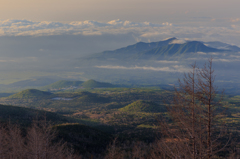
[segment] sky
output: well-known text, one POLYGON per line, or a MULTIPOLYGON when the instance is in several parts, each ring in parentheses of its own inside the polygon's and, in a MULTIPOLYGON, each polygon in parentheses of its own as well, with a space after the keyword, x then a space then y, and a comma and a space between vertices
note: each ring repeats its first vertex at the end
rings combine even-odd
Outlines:
MULTIPOLYGON (((240 0, 150 0, 63 0, 0 0, 0 36, 46 36, 65 35, 98 36, 103 38, 107 35, 119 36, 131 34, 133 39, 129 44, 140 41, 149 42, 162 40, 169 37, 175 37, 186 40, 215 41, 220 41, 240 46, 240 12, 239 8, 240 4, 240 0)), ((115 48, 126 45, 124 42, 119 42, 115 37, 115 39, 119 44, 115 48)), ((113 49, 111 46, 104 49, 113 49)), ((97 52, 97 50, 91 52, 97 52)))
POLYGON ((240 4, 239 0, 162 0, 74 0, 43 0, 39 1, 33 0, 0 0, 0 36, 46 36, 66 34, 77 35, 90 35, 117 34, 134 33, 135 41, 157 41, 172 36, 185 39, 191 39, 207 41, 218 40, 236 45, 240 45, 239 39, 240 29, 240 12, 239 8, 240 4))
POLYGON ((200 0, 67 0, 69 1, 61 0, 43 0, 39 1, 33 0, 1 0, 0 13, 0 19, 28 19, 36 21, 61 21, 66 22, 75 21, 92 20, 109 21, 115 19, 129 20, 138 22, 147 21, 156 23, 165 20, 180 21, 178 20, 194 17, 225 18, 238 18, 239 12, 238 7, 240 3, 238 0, 200 0))
POLYGON ((73 21, 96 20, 105 22, 116 19, 127 20, 137 22, 141 22, 148 21, 154 23, 160 23, 168 21, 177 23, 194 21, 207 21, 211 20, 228 21, 232 19, 237 19, 240 12, 239 10, 240 0, 166 0, 67 0, 28 0, 1 0, 0 11, 0 19, 27 19, 35 21, 48 21, 69 22, 73 21))

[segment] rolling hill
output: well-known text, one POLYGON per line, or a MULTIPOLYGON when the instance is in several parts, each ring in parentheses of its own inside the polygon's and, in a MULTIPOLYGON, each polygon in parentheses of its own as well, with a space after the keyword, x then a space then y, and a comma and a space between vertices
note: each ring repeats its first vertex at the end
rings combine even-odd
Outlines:
POLYGON ((165 106, 157 104, 153 102, 145 101, 141 100, 137 100, 139 101, 136 101, 124 107, 119 109, 120 111, 131 112, 143 112, 152 113, 165 112, 166 110, 165 106))
POLYGON ((91 79, 91 80, 86 81, 83 83, 82 84, 83 87, 86 88, 97 88, 110 87, 111 88, 112 87, 116 87, 116 86, 109 83, 101 82, 96 81, 91 79))
POLYGON ((52 93, 38 90, 36 89, 29 89, 22 91, 18 93, 12 95, 7 98, 18 98, 22 99, 33 98, 46 98, 51 97, 52 93))

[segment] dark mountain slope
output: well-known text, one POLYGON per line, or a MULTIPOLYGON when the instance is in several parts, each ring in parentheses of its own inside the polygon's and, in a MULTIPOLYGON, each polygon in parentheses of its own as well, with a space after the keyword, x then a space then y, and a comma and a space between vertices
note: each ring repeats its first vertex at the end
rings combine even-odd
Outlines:
POLYGON ((50 112, 39 110, 14 106, 4 105, 0 105, 0 121, 3 122, 8 122, 10 121, 14 123, 16 122, 20 124, 27 125, 31 123, 34 119, 38 118, 38 120, 44 120, 45 117, 47 121, 50 121, 54 123, 65 123, 70 122, 74 122, 78 121, 76 120, 62 116, 58 114, 50 112))
POLYGON ((227 49, 219 49, 206 46, 203 42, 195 41, 189 41, 185 43, 181 44, 172 44, 170 43, 177 39, 176 38, 172 38, 164 41, 162 41, 150 43, 139 42, 134 45, 132 45, 112 51, 107 51, 100 53, 94 55, 87 58, 89 61, 89 59, 93 60, 111 60, 115 59, 120 60, 132 60, 141 59, 145 60, 152 59, 161 59, 164 57, 168 56, 168 57, 180 55, 187 53, 191 53, 202 52, 206 53, 213 52, 221 52, 232 51, 236 50, 236 48, 231 48, 234 49, 235 50, 227 49))
POLYGON ((85 58, 87 59, 107 59, 116 58, 121 58, 122 55, 127 56, 132 56, 134 54, 144 51, 150 50, 154 48, 168 45, 173 41, 177 39, 174 37, 163 41, 147 43, 143 42, 139 42, 133 45, 130 45, 126 47, 121 48, 116 50, 110 51, 103 51, 105 52, 95 54, 88 57, 85 58))
MULTIPOLYGON (((26 130, 27 127, 30 126, 33 120, 45 121, 56 126, 52 126, 56 132, 56 136, 55 141, 66 142, 69 147, 75 151, 82 154, 91 153, 97 153, 99 154, 103 152, 108 145, 112 139, 112 135, 95 128, 81 124, 75 122, 85 123, 80 120, 75 119, 68 117, 63 116, 55 113, 39 110, 14 106, 4 105, 0 105, 0 123, 5 125, 9 123, 13 124, 17 124, 22 130, 26 130)), ((105 128, 112 128, 110 127, 106 127, 102 125, 97 127, 104 129, 105 128)))
POLYGON ((206 53, 213 52, 223 52, 227 50, 224 50, 208 47, 203 44, 203 43, 196 41, 191 41, 183 44, 172 44, 161 47, 155 48, 151 50, 140 53, 136 56, 139 58, 143 58, 146 59, 146 58, 150 59, 155 58, 153 59, 158 59, 161 57, 171 56, 175 56, 187 53, 191 53, 202 52, 206 53))
POLYGON ((152 49, 158 47, 160 47, 168 45, 173 41, 177 39, 174 37, 163 41, 147 43, 141 42, 135 43, 137 44, 132 45, 122 48, 112 51, 106 51, 102 53, 110 53, 117 54, 122 53, 129 54, 136 53, 152 49))
POLYGON ((226 47, 226 49, 238 52, 240 52, 240 48, 238 46, 232 45, 230 45, 226 47))

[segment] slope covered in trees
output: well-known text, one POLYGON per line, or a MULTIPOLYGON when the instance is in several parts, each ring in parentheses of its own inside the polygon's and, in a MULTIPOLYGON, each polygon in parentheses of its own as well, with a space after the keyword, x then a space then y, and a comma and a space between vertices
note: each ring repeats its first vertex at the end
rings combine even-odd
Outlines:
POLYGON ((117 87, 109 83, 101 82, 96 81, 91 79, 91 80, 86 81, 83 83, 82 84, 83 87, 86 88, 96 88, 107 87, 105 88, 117 87))
POLYGON ((129 112, 145 112, 154 113, 165 112, 166 110, 165 106, 164 105, 160 105, 150 101, 137 100, 139 101, 136 101, 124 107, 119 109, 120 111, 129 112))
POLYGON ((44 91, 42 91, 35 89, 29 89, 22 91, 13 95, 9 96, 9 98, 17 98, 21 99, 34 98, 49 98, 52 94, 52 93, 44 91))

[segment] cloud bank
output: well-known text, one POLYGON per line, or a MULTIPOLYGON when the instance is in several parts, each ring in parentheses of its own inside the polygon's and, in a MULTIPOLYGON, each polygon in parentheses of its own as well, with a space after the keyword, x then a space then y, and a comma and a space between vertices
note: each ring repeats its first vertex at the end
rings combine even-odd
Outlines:
POLYGON ((172 26, 172 24, 167 22, 162 24, 153 24, 148 22, 138 23, 127 21, 122 21, 118 19, 117 20, 113 20, 106 23, 95 21, 77 21, 68 23, 52 22, 44 21, 40 22, 36 22, 28 20, 8 20, 0 21, 0 35, 8 35, 12 36, 27 35, 34 35, 38 36, 45 35, 51 35, 68 34, 72 34, 95 35, 100 35, 104 33, 116 34, 123 33, 122 31, 127 32, 132 30, 133 29, 142 30, 136 28, 148 28, 148 27, 152 28, 157 27, 172 26))
MULTIPOLYGON (((4 20, 0 21, 0 36, 38 36, 61 35, 83 35, 87 36, 96 35, 111 34, 115 35, 132 33, 137 41, 154 41, 161 40, 167 37, 177 37, 182 39, 174 42, 177 43, 182 43, 186 40, 220 41, 226 42, 238 45, 240 45, 240 25, 234 24, 229 23, 229 27, 206 27, 198 26, 200 27, 181 26, 166 22, 160 24, 156 24, 148 22, 135 22, 118 20, 112 20, 108 22, 90 21, 76 21, 68 23, 52 22, 46 21, 42 21, 38 22, 29 20, 10 20, 4 20)), ((231 22, 235 22, 239 19, 232 19, 231 22)))
POLYGON ((172 72, 186 72, 190 69, 183 67, 185 66, 180 65, 176 65, 171 67, 159 67, 143 66, 135 66, 131 67, 119 66, 105 65, 103 66, 95 66, 96 68, 109 69, 116 69, 131 70, 142 70, 157 71, 172 72))

